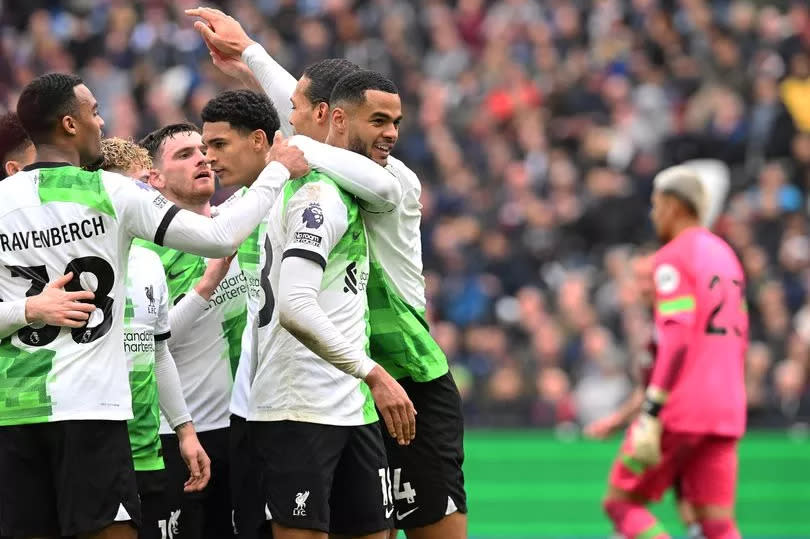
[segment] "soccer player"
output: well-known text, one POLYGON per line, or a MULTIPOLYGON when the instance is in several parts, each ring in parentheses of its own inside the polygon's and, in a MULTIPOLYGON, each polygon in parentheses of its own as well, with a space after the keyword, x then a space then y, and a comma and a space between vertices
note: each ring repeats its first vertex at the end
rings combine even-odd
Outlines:
MULTIPOLYGON (((400 385, 367 355, 367 304, 365 292, 369 275, 368 243, 356 200, 322 173, 316 172, 289 184, 271 212, 261 254, 264 303, 258 314, 258 363, 249 399, 248 414, 250 434, 257 451, 267 507, 273 521, 273 535, 278 539, 306 537, 326 539, 328 532, 340 536, 386 538, 391 524, 393 509, 385 447, 375 403, 401 443, 408 444, 414 435, 415 422, 413 406, 400 385)), ((373 72, 360 72, 334 89, 335 145, 347 148, 350 140, 367 144, 381 135, 395 138, 401 111, 399 97, 393 83, 373 72), (391 119, 380 123, 373 133, 356 129, 342 111, 353 106, 365 107, 391 119)))
MULTIPOLYGON (((382 213, 370 212, 359 203, 368 234, 371 257, 368 297, 370 311, 371 355, 401 383, 418 411, 417 428, 419 435, 407 446, 385 437, 393 479, 396 527, 406 530, 410 538, 454 539, 466 537, 467 521, 463 471, 463 422, 460 396, 448 368, 446 357, 430 335, 425 317, 425 290, 421 259, 420 202, 421 185, 416 175, 401 162, 390 155, 396 139, 381 137, 359 148, 395 176, 402 186, 403 199, 394 212, 382 213)), ((297 133, 321 140, 329 130, 329 94, 339 79, 353 70, 350 62, 332 60, 328 64, 319 63, 323 69, 307 70, 298 82, 267 54, 263 48, 248 37, 237 21, 217 10, 198 8, 185 13, 205 19, 194 24, 209 46, 216 64, 231 75, 245 74, 244 62, 276 106, 283 124, 288 120, 297 133)), ((356 116, 353 121, 370 132, 391 119, 356 116)))
POLYGON ((72 273, 66 291, 92 290, 95 309, 83 327, 27 326, 0 340, 0 478, 0 500, 4 500, 0 521, 0 534, 26 538, 73 535, 81 538, 134 538, 141 517, 126 421, 132 418, 131 397, 124 349, 125 271, 131 240, 140 237, 207 256, 220 257, 234 251, 266 214, 288 176, 309 170, 299 149, 287 147, 286 155, 276 154, 280 162, 270 164, 244 197, 212 221, 179 209, 149 187, 113 173, 80 170, 100 158, 102 120, 93 94, 77 76, 54 73, 36 78, 23 89, 16 110, 36 149, 36 161, 0 184, 0 300, 15 301, 41 292, 52 277, 72 273))
MULTIPOLYGON (((260 238, 264 237, 265 226, 263 222, 240 247, 237 256, 247 287, 247 323, 241 344, 241 354, 234 381, 230 404, 231 478, 231 494, 234 511, 234 524, 239 537, 255 537, 266 520, 255 456, 248 440, 246 423, 249 392, 256 361, 253 352, 253 328, 257 314, 263 303, 259 266, 260 238)), ((265 94, 246 90, 225 91, 207 103, 202 112, 203 126, 202 141, 207 147, 206 157, 223 186, 242 186, 241 190, 221 206, 225 207, 244 193, 264 167, 264 160, 272 142, 270 136, 279 126, 278 116, 272 104, 265 94)), ((356 153, 299 137, 290 138, 288 143, 302 147, 313 169, 329 173, 331 178, 349 191, 363 196, 380 211, 389 211, 395 207, 401 196, 398 183, 374 162, 356 153)))
MULTIPOLYGON (((134 244, 130 251, 127 270, 127 297, 124 315, 125 349, 130 376, 134 418, 128 422, 128 427, 141 506, 143 523, 138 536, 142 539, 161 539, 172 525, 170 508, 165 498, 167 480, 159 431, 161 411, 178 438, 180 453, 193 476, 185 482, 185 490, 189 492, 203 490, 210 478, 210 460, 200 444, 184 399, 177 370, 167 344, 170 336, 168 290, 161 260, 153 251, 134 244)), ((102 141, 103 160, 96 168, 136 178, 147 178, 153 163, 146 150, 133 142, 118 138, 107 138, 102 141)))
POLYGON ((744 434, 746 409, 743 373, 748 327, 744 298, 744 277, 739 261, 726 243, 699 225, 709 207, 705 189, 694 171, 684 167, 672 167, 661 172, 654 180, 652 219, 658 235, 664 245, 655 255, 654 269, 657 352, 641 415, 629 429, 618 459, 611 472, 611 482, 604 506, 617 532, 628 538, 669 537, 645 506, 647 502, 658 499, 677 477, 681 497, 693 506, 703 534, 709 539, 731 539, 740 537, 733 514, 737 467, 736 442, 744 434))
MULTIPOLYGON (((184 493, 185 469, 174 432, 166 422, 162 422, 161 430, 169 479, 169 497, 179 536, 183 538, 208 537, 222 539, 233 536, 230 489, 229 426, 228 408, 232 383, 232 375, 240 355, 240 344, 246 321, 246 286, 238 262, 232 257, 208 262, 204 258, 149 243, 143 243, 160 256, 168 282, 172 336, 168 343, 176 362, 184 394, 200 440, 211 459, 212 478, 205 490, 184 493)), ((139 144, 147 149, 154 162, 149 183, 178 206, 207 217, 211 216, 210 199, 215 189, 214 174, 207 163, 199 129, 194 124, 180 123, 163 127, 146 136, 139 144)))

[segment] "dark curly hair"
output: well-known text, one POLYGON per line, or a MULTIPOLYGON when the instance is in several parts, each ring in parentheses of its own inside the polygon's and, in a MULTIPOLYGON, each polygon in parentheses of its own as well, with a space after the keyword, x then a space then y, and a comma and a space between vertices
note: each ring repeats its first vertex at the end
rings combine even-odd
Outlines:
POLYGON ((182 122, 167 125, 148 134, 139 141, 138 145, 146 149, 153 161, 158 162, 160 151, 166 139, 173 138, 175 135, 183 133, 200 133, 200 129, 195 124, 187 122, 182 122))
POLYGON ((280 127, 280 122, 277 111, 268 97, 264 94, 248 90, 241 89, 239 90, 225 91, 209 101, 202 110, 201 115, 203 122, 228 122, 231 127, 246 134, 258 130, 262 130, 271 144, 275 133, 280 127))
POLYGON ((310 80, 310 84, 305 93, 308 100, 314 105, 323 102, 327 104, 331 103, 330 99, 332 91, 338 82, 347 75, 362 70, 359 66, 349 60, 342 58, 330 58, 312 64, 304 70, 303 76, 310 80))
POLYGON ((23 127, 16 113, 10 112, 0 116, 0 180, 6 178, 5 165, 6 162, 16 157, 20 153, 31 145, 32 141, 23 127))
POLYGON ((22 125, 29 135, 34 144, 46 143, 50 141, 51 133, 66 115, 76 114, 78 109, 78 101, 76 97, 74 88, 84 82, 77 75, 58 73, 50 73, 36 78, 26 85, 19 98, 16 110, 22 125))
POLYGON ((378 72, 369 70, 361 70, 345 76, 337 83, 331 93, 330 102, 333 107, 340 103, 363 104, 366 98, 365 92, 369 90, 376 90, 393 94, 399 94, 398 89, 394 83, 384 75, 378 72))

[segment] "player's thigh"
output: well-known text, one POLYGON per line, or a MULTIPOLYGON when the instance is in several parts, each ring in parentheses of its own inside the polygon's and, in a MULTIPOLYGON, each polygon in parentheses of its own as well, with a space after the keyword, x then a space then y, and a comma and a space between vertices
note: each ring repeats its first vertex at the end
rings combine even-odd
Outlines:
POLYGON ((0 509, 0 535, 11 537, 23 537, 46 536, 58 534, 59 527, 57 515, 54 481, 49 454, 48 440, 44 435, 44 430, 52 428, 49 424, 6 426, 0 427, 0 509))
POLYGON ((168 512, 168 516, 165 525, 165 538, 170 539, 201 539, 203 530, 203 514, 202 501, 204 494, 200 492, 184 493, 184 484, 189 477, 188 467, 182 458, 179 448, 178 437, 174 434, 167 435, 161 435, 161 439, 167 482, 165 497, 168 512))
POLYGON ((429 382, 415 382, 408 378, 400 381, 417 409, 417 426, 416 437, 409 446, 399 446, 394 439, 384 435, 392 477, 395 512, 395 527, 402 529, 419 528, 435 523, 454 512, 467 513, 467 508, 462 467, 464 459, 463 440, 463 421, 460 396, 450 373, 429 382))
POLYGON ((168 536, 166 531, 170 515, 170 511, 166 499, 167 476, 164 468, 160 470, 136 471, 139 498, 141 503, 142 522, 137 536, 141 539, 161 539, 168 536))
POLYGON ((350 436, 336 468, 330 500, 330 532, 337 535, 360 537, 390 529, 393 525, 392 515, 394 511, 392 500, 391 480, 380 424, 375 422, 369 425, 350 427, 350 436))
POLYGON ((227 539, 233 536, 232 506, 230 484, 230 428, 224 428, 203 432, 198 435, 201 444, 211 460, 211 479, 206 487, 202 492, 201 504, 203 512, 203 537, 209 539, 227 539))
POLYGON ((692 503, 699 515, 704 512, 706 507, 714 507, 725 514, 733 510, 738 472, 737 438, 714 436, 705 436, 700 444, 696 448, 682 471, 682 494, 684 498, 692 503))
POLYGON ((229 437, 230 441, 230 485, 234 525, 239 537, 245 539, 258 539, 260 532, 265 520, 264 505, 261 489, 261 484, 256 456, 249 438, 247 420, 232 414, 229 437))
POLYGON ((62 535, 77 535, 90 533, 119 523, 128 523, 137 528, 141 522, 141 511, 126 421, 110 421, 80 420, 59 422, 63 430, 57 436, 61 442, 60 452, 53 454, 57 497, 57 507, 62 535))
POLYGON ((277 524, 284 530, 311 530, 327 533, 330 527, 330 496, 336 468, 349 438, 349 427, 344 427, 289 421, 274 421, 270 422, 248 422, 250 439, 256 452, 261 480, 261 488, 266 508, 273 522, 274 536, 277 524))
POLYGON ((633 458, 630 428, 628 428, 618 454, 612 465, 609 476, 607 499, 625 499, 641 503, 660 500, 664 493, 673 483, 678 473, 683 452, 686 446, 682 436, 666 431, 662 434, 661 445, 662 458, 658 465, 650 467, 633 458))

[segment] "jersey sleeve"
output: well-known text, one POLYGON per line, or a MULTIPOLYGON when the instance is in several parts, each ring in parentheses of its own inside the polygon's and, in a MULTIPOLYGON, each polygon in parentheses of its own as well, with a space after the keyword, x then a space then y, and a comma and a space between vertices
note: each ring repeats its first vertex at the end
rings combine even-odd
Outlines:
POLYGON ((285 241, 282 259, 290 257, 299 257, 311 260, 325 269, 330 252, 346 232, 348 227, 348 216, 346 207, 334 186, 321 182, 311 182, 300 188, 290 199, 284 211, 283 219, 285 232, 285 241))
POLYGON ((121 224, 129 233, 133 237, 138 237, 161 245, 167 227, 178 208, 156 190, 148 184, 125 177, 118 174, 103 171, 102 176, 106 189, 110 194, 121 224))
POLYGON ((655 258, 654 278, 655 286, 655 316, 656 326, 660 328, 668 323, 674 322, 688 326, 694 325, 697 309, 697 292, 692 274, 685 265, 683 258, 671 252, 659 252, 655 258))

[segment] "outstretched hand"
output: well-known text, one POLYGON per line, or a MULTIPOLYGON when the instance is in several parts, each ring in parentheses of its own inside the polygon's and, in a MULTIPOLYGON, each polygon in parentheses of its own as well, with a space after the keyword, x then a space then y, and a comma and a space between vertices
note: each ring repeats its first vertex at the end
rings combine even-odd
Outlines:
POLYGON ((200 7, 192 9, 185 10, 186 15, 199 17, 204 20, 194 22, 194 27, 202 36, 210 50, 214 49, 219 52, 222 57, 231 57, 240 58, 243 51, 255 42, 251 40, 238 21, 219 10, 211 8, 200 7))

